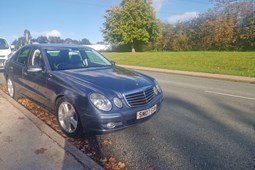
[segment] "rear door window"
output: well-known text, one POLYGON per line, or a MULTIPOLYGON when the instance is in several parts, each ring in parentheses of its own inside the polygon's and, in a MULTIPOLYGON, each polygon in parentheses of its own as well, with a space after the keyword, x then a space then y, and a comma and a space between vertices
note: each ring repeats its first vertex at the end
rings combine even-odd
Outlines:
POLYGON ((30 48, 25 48, 23 49, 22 49, 16 59, 16 63, 17 62, 21 64, 26 65, 28 60, 29 55, 31 50, 30 48))

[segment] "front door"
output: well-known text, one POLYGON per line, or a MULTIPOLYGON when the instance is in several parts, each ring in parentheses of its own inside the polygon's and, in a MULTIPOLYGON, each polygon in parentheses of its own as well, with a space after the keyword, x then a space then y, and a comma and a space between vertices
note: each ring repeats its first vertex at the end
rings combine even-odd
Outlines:
POLYGON ((30 95, 27 97, 31 98, 37 102, 44 105, 47 99, 47 80, 46 75, 45 66, 42 55, 41 51, 38 49, 33 49, 29 58, 28 62, 27 67, 24 68, 23 73, 24 81, 24 86, 27 90, 30 95))

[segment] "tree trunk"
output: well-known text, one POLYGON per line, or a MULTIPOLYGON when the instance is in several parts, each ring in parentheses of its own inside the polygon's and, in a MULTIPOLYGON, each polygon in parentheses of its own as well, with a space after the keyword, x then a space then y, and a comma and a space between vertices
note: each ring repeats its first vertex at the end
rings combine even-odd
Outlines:
POLYGON ((134 49, 134 45, 131 45, 131 50, 132 52, 136 52, 135 47, 134 49))

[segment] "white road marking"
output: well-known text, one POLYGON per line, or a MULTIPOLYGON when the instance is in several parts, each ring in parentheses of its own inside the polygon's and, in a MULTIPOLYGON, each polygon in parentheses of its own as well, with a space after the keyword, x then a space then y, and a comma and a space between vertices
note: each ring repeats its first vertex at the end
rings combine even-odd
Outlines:
POLYGON ((250 100, 254 100, 255 102, 255 98, 248 97, 235 95, 231 94, 217 92, 211 91, 204 91, 207 93, 211 93, 220 95, 232 97, 245 99, 250 100))

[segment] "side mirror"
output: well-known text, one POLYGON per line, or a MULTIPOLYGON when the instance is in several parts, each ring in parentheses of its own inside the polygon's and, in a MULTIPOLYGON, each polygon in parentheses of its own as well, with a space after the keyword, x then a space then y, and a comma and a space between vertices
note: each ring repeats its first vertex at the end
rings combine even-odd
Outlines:
POLYGON ((42 67, 38 65, 33 65, 35 66, 28 66, 27 71, 30 72, 41 72, 42 71, 42 67))
POLYGON ((110 62, 114 67, 116 64, 116 62, 112 60, 110 62))

